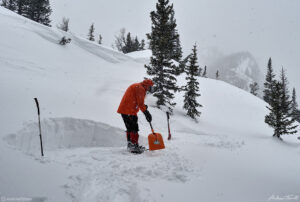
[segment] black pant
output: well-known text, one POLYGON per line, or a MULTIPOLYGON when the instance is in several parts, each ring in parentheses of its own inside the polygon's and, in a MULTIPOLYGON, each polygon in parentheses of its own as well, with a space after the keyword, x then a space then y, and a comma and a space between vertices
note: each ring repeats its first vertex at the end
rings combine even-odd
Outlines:
POLYGON ((138 122, 138 117, 134 115, 129 115, 121 114, 122 117, 126 127, 128 133, 129 132, 137 132, 139 131, 138 122))

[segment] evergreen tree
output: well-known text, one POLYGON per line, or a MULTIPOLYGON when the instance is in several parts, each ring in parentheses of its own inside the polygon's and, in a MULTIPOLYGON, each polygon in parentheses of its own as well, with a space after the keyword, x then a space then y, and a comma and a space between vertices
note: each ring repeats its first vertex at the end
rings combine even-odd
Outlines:
POLYGON ((184 88, 185 92, 184 99, 184 104, 183 108, 187 111, 187 115, 194 119, 196 119, 196 117, 200 116, 201 113, 196 109, 199 107, 203 107, 197 101, 197 97, 199 97, 200 96, 199 91, 199 83, 197 82, 197 78, 199 70, 199 67, 197 63, 197 49, 196 45, 194 45, 193 52, 190 58, 189 63, 186 67, 185 71, 187 76, 186 78, 187 82, 187 84, 184 88))
POLYGON ((280 106, 281 99, 281 85, 279 81, 273 80, 272 82, 272 86, 268 86, 270 87, 269 97, 268 98, 269 102, 269 106, 266 107, 270 110, 270 113, 269 114, 265 116, 265 123, 267 123, 270 127, 274 128, 274 132, 273 136, 280 138, 280 136, 283 132, 280 131, 280 130, 282 123, 282 118, 283 114, 282 114, 280 106))
POLYGON ((217 70, 216 75, 216 79, 218 80, 220 75, 219 74, 219 70, 217 70))
POLYGON ((17 12, 19 15, 23 15, 25 14, 27 9, 28 9, 29 1, 30 0, 16 0, 17 6, 17 12))
POLYGON ((88 36, 88 40, 93 41, 95 41, 94 32, 95 30, 94 25, 93 23, 90 27, 88 36))
POLYGON ((58 28, 66 32, 70 31, 69 30, 69 18, 67 18, 63 17, 62 22, 61 24, 57 26, 58 28))
POLYGON ((49 0, 3 0, 1 5, 13 11, 15 11, 19 14, 23 16, 39 23, 43 24, 47 26, 51 26, 50 23, 51 23, 50 16, 52 12, 52 10, 50 6, 49 0))
POLYGON ((123 48, 123 53, 127 53, 135 51, 134 46, 134 42, 131 36, 130 32, 129 31, 126 37, 126 41, 125 44, 123 48))
POLYGON ((207 78, 207 66, 205 66, 204 69, 202 76, 202 77, 207 78))
POLYGON ((133 46, 134 51, 136 51, 140 50, 140 45, 141 45, 139 41, 137 35, 134 41, 133 46))
MULTIPOLYGON (((171 30, 172 32, 172 38, 174 38, 175 39, 173 43, 173 52, 172 59, 178 62, 182 59, 182 49, 180 41, 180 37, 177 29, 175 28, 171 30)), ((172 24, 176 27, 177 26, 175 17, 175 13, 174 9, 172 9, 170 19, 170 24, 172 24)))
POLYGON ((264 88, 265 88, 263 92, 264 93, 263 98, 268 104, 270 102, 271 92, 275 75, 273 72, 272 64, 272 60, 273 59, 269 58, 267 69, 266 80, 264 84, 264 88))
POLYGON ((100 33, 98 43, 99 44, 101 45, 102 43, 102 39, 103 39, 100 33))
POLYGON ((139 49, 140 50, 145 50, 145 40, 143 39, 142 38, 141 43, 139 49))
POLYGON ((126 31, 124 28, 120 30, 120 32, 119 36, 116 36, 115 45, 118 50, 126 54, 134 51, 144 50, 145 42, 145 40, 142 40, 142 43, 140 43, 137 36, 134 39, 129 31, 127 34, 125 39, 125 35, 126 31))
POLYGON ((24 16, 32 20, 45 25, 47 26, 51 26, 50 23, 51 23, 50 16, 52 12, 52 10, 50 6, 49 0, 28 0, 24 6, 26 6, 26 8, 24 10, 23 16, 24 16))
POLYGON ((147 74, 151 76, 154 83, 153 89, 154 91, 154 96, 158 98, 157 103, 156 102, 158 109, 162 106, 167 106, 170 113, 172 113, 172 109, 175 104, 177 104, 172 102, 174 96, 174 92, 179 89, 175 82, 177 82, 176 77, 179 71, 179 67, 178 63, 180 59, 179 48, 179 36, 176 29, 176 23, 174 15, 173 5, 169 5, 169 0, 158 0, 158 3, 156 5, 156 11, 152 11, 150 15, 152 22, 152 32, 146 35, 150 41, 150 48, 152 51, 152 56, 150 59, 150 64, 145 66, 147 70, 147 74))
POLYGON ((6 2, 9 0, 2 0, 1 5, 2 6, 6 8, 7 8, 8 3, 6 2))
MULTIPOLYGON (((179 62, 179 66, 176 70, 176 75, 179 75, 183 73, 184 71, 185 73, 186 66, 189 61, 189 60, 192 55, 191 53, 190 55, 189 55, 179 62)), ((179 89, 179 91, 181 90, 183 89, 179 89)))
POLYGON ((259 90, 259 86, 257 82, 253 82, 255 83, 252 83, 249 85, 250 89, 250 93, 256 96, 258 95, 257 91, 259 90))
POLYGON ((288 87, 288 82, 285 71, 282 67, 280 78, 281 79, 282 91, 282 99, 281 106, 284 113, 285 114, 289 114, 291 113, 291 109, 292 101, 290 98, 288 87))
POLYGON ((125 36, 126 31, 125 28, 122 28, 120 31, 119 35, 117 36, 115 36, 115 45, 118 50, 119 51, 123 52, 124 47, 126 43, 125 36))
POLYGON ((293 118, 300 123, 300 111, 298 109, 298 104, 296 98, 296 92, 295 88, 293 88, 292 99, 292 112, 291 114, 292 118, 293 118))
POLYGON ((67 38, 64 36, 63 36, 59 43, 61 45, 65 45, 71 42, 71 38, 67 38))
POLYGON ((202 72, 202 68, 199 67, 198 70, 198 76, 200 76, 201 77, 203 73, 202 72))
POLYGON ((288 82, 286 74, 284 69, 282 67, 281 74, 281 85, 282 91, 281 104, 281 108, 283 112, 284 116, 284 117, 286 120, 284 123, 283 127, 286 134, 293 134, 297 132, 297 130, 294 130, 297 126, 298 125, 294 126, 293 125, 296 120, 291 116, 292 112, 292 104, 293 102, 290 96, 288 88, 288 82))
POLYGON ((6 8, 12 11, 16 11, 17 7, 16 1, 14 0, 7 0, 6 4, 6 8))
POLYGON ((289 100, 289 97, 287 89, 287 80, 284 72, 282 69, 281 77, 281 81, 277 81, 273 79, 271 86, 271 88, 269 100, 269 106, 266 107, 270 110, 270 112, 265 118, 265 122, 274 129, 274 135, 272 135, 281 139, 280 135, 287 134, 293 134, 297 133, 297 125, 294 125, 295 119, 291 117, 292 103, 292 102, 293 101, 289 100))
POLYGON ((298 104, 296 100, 296 92, 295 88, 293 88, 292 97, 292 106, 293 112, 297 110, 298 108, 298 104))

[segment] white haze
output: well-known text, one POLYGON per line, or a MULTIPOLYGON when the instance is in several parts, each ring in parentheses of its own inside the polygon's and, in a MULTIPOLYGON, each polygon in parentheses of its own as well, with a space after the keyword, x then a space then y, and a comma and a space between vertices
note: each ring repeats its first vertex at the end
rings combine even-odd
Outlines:
MULTIPOLYGON (((225 0, 199 0, 177 1, 173 0, 175 10, 178 27, 185 55, 189 54, 194 43, 197 42, 199 49, 199 54, 201 59, 201 53, 213 48, 225 54, 229 54, 242 51, 250 52, 256 59, 263 72, 264 71, 269 57, 272 57, 277 74, 282 66, 288 70, 288 76, 290 80, 290 87, 296 87, 300 93, 300 84, 297 79, 297 75, 300 75, 300 63, 298 59, 300 55, 300 16, 299 11, 300 5, 300 1, 296 0, 225 0)), ((113 44, 115 35, 119 33, 120 28, 124 27, 129 31, 140 38, 146 38, 145 34, 151 31, 150 11, 154 10, 157 0, 130 0, 126 1, 118 0, 112 0, 108 1, 102 0, 51 0, 53 11, 52 17, 53 25, 59 24, 63 16, 70 17, 70 23, 71 31, 86 37, 90 23, 95 23, 96 29, 96 33, 103 35, 103 43, 110 46, 113 44)), ((206 61, 202 59, 199 64, 204 65, 212 61, 206 61)))

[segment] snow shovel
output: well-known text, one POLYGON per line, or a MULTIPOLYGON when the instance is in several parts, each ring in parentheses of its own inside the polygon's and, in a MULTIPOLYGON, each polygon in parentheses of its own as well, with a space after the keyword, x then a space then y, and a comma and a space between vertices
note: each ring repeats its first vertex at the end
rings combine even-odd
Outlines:
POLYGON ((155 133, 152 126, 151 121, 150 123, 149 121, 152 132, 151 135, 150 133, 148 137, 149 149, 150 151, 164 149, 165 147, 163 139, 161 134, 159 133, 155 133))

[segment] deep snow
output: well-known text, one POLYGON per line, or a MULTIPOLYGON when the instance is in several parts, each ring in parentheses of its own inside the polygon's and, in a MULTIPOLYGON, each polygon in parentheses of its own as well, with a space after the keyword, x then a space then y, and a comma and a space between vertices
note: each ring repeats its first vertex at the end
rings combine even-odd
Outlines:
MULTIPOLYGON (((171 118, 172 141, 165 140, 166 149, 161 151, 147 152, 141 155, 130 155, 126 150, 124 127, 121 117, 115 112, 125 90, 131 83, 141 81, 145 75, 144 63, 139 63, 138 58, 144 58, 143 53, 129 56, 124 55, 104 46, 99 46, 72 34, 67 34, 54 28, 48 28, 30 21, 0 7, 0 24, 1 28, 0 47, 0 90, 1 94, 0 107, 1 136, 0 145, 0 195, 7 198, 14 197, 43 197, 38 201, 122 201, 126 202, 153 201, 165 202, 170 201, 271 201, 273 197, 300 196, 299 160, 300 150, 297 135, 286 137, 284 143, 272 138, 272 131, 264 122, 264 116, 267 112, 265 102, 250 94, 221 81, 199 78, 201 96, 198 101, 203 105, 201 118, 196 122, 186 117, 182 108, 183 94, 177 94, 175 101, 178 103, 171 118), (37 115, 33 97, 40 98, 45 149, 45 158, 40 158, 38 150, 37 115), (73 39, 70 45, 63 46, 57 44, 64 34, 73 39)), ((155 99, 148 95, 146 101, 153 116, 153 128, 167 137, 166 113, 154 107, 155 99)), ((140 134, 144 145, 150 129, 142 113, 139 113, 140 134)), ((178 83, 184 85, 184 76, 180 76, 178 83)))

